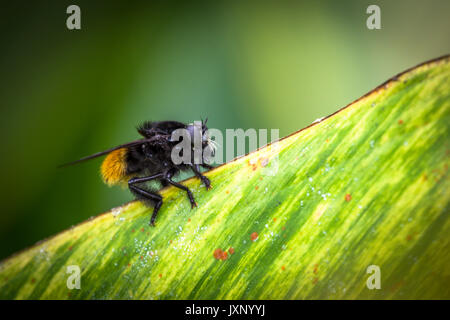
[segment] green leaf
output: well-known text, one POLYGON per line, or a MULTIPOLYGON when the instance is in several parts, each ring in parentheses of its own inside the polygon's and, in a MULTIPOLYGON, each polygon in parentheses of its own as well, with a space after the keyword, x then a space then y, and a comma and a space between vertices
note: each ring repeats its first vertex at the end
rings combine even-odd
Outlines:
POLYGON ((183 182, 193 191, 199 207, 192 210, 185 193, 173 188, 161 190, 165 201, 154 227, 148 226, 151 210, 138 202, 131 202, 57 235, 3 261, 0 267, 0 299, 317 299, 366 299, 370 298, 393 299, 450 299, 450 182, 448 171, 450 152, 450 60, 448 56, 423 64, 392 79, 358 100, 328 117, 279 141, 206 173, 214 185, 208 192, 196 178, 183 182), (69 289, 67 267, 76 264, 81 270, 81 289, 69 289), (371 265, 379 266, 381 289, 369 289, 367 285, 376 274, 366 272, 371 265))

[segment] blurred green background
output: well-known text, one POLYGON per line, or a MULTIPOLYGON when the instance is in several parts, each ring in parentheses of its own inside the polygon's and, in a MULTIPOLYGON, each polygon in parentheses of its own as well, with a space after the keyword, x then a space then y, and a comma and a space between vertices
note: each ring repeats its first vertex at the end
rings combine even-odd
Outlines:
POLYGON ((227 128, 279 128, 281 137, 297 130, 351 102, 397 73, 424 61, 450 52, 450 1, 331 1, 215 2, 201 5, 193 2, 143 1, 18 1, 1 5, 0 33, 2 37, 0 57, 1 75, 0 91, 2 152, 1 165, 0 259, 71 226, 132 199, 127 189, 105 187, 99 176, 100 158, 71 168, 56 169, 56 165, 138 138, 134 126, 144 120, 177 120, 186 122, 208 117, 209 126, 223 130, 227 128), (75 3, 81 7, 81 30, 71 31, 66 28, 66 7, 75 3), (381 6, 382 30, 368 30, 366 9, 371 3, 381 6))

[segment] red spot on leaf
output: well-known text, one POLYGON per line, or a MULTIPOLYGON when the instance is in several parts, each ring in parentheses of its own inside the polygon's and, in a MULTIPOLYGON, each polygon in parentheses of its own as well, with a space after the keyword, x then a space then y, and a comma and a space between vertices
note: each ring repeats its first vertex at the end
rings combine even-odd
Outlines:
POLYGON ((214 258, 218 260, 219 259, 221 258, 222 254, 222 249, 218 248, 216 249, 215 250, 213 254, 214 258))
POLYGON ((314 266, 313 273, 316 274, 317 274, 318 270, 318 264, 315 264, 314 266))
POLYGON ((398 290, 398 289, 404 285, 404 281, 403 280, 399 280, 401 281, 397 282, 389 288, 390 293, 391 292, 394 292, 398 290))
POLYGON ((284 264, 281 268, 284 272, 285 268, 285 267, 284 264))
POLYGON ((144 232, 146 230, 143 228, 142 227, 141 232, 144 232))
POLYGON ((406 240, 409 241, 414 240, 415 236, 417 233, 415 232, 412 233, 407 235, 406 240))
POLYGON ((230 247, 228 251, 230 254, 234 254, 235 252, 234 248, 232 247, 230 247))
POLYGON ((346 194, 345 197, 345 201, 349 202, 350 200, 351 202, 352 196, 350 194, 346 194))
POLYGON ((35 277, 34 279, 33 277, 31 280, 31 283, 35 283, 36 281, 35 277))
POLYGON ((255 190, 258 190, 259 188, 259 186, 255 186, 255 190))
POLYGON ((250 237, 251 241, 256 241, 258 238, 258 234, 257 232, 253 232, 250 237))
POLYGON ((134 233, 135 231, 135 229, 131 229, 133 230, 130 232, 134 233))
POLYGON ((229 257, 228 256, 227 252, 222 250, 223 249, 217 248, 214 252, 213 256, 214 256, 215 259, 220 260, 225 260, 229 257))
POLYGON ((317 283, 319 279, 316 277, 315 277, 312 282, 314 284, 316 284, 317 283))
POLYGON ((398 119, 398 124, 401 125, 403 124, 403 120, 401 118, 399 121, 398 119))
POLYGON ((159 274, 159 278, 162 278, 162 274, 159 274))
POLYGON ((73 247, 71 246, 67 249, 70 251, 71 251, 73 247))
POLYGON ((189 217, 188 222, 191 222, 191 219, 189 217))

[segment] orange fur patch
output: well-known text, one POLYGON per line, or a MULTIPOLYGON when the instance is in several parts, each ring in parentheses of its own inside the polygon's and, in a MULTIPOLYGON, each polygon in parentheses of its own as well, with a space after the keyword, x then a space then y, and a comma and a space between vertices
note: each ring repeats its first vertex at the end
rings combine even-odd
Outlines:
POLYGON ((107 155, 101 166, 101 174, 103 179, 106 184, 110 185, 114 185, 123 182, 127 176, 126 171, 126 159, 127 149, 123 148, 113 151, 107 155))

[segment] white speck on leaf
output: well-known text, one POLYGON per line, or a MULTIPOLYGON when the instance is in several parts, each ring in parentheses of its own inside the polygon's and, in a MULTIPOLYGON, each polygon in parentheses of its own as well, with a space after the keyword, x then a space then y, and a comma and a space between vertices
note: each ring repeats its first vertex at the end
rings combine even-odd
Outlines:
POLYGON ((123 210, 119 207, 120 208, 114 208, 111 210, 111 214, 115 217, 117 217, 122 211, 123 210))

